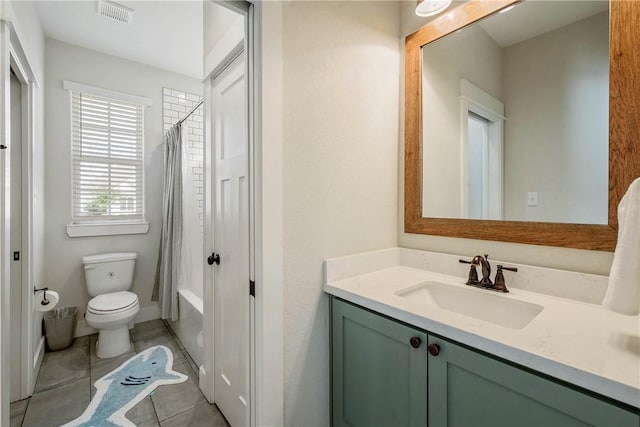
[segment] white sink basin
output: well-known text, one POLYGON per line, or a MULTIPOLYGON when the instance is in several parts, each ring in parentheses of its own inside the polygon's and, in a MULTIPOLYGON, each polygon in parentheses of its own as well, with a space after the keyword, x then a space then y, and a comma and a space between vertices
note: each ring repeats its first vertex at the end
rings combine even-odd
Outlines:
POLYGON ((537 304, 511 299, 495 293, 489 290, 483 290, 471 288, 466 289, 438 282, 429 281, 396 292, 396 295, 415 301, 421 301, 434 304, 443 309, 512 329, 522 329, 529 323, 543 310, 543 306, 537 304))

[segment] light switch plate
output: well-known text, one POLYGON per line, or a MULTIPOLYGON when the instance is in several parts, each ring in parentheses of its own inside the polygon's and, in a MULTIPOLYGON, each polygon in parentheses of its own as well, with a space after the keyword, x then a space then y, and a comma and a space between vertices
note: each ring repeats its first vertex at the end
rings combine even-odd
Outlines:
POLYGON ((531 207, 532 206, 538 206, 538 193, 536 192, 528 192, 527 195, 527 205, 531 207))

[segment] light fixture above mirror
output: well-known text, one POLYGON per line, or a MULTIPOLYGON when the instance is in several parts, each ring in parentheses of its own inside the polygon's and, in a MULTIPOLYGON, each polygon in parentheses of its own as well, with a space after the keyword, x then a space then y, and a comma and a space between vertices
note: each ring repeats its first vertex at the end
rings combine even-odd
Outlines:
POLYGON ((452 2, 452 0, 417 0, 417 3, 415 11, 415 15, 422 17, 427 17, 439 14, 440 13, 447 9, 452 2))

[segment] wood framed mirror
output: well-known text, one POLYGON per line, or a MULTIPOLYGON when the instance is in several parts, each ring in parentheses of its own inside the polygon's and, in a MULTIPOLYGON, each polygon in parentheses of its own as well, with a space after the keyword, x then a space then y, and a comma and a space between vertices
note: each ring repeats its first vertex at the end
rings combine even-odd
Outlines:
POLYGON ((423 110, 422 47, 464 28, 484 18, 518 4, 521 0, 470 0, 434 20, 407 37, 405 41, 405 117, 404 184, 405 232, 410 233, 553 246, 594 250, 614 251, 617 238, 617 208, 620 200, 631 182, 640 175, 640 2, 621 0, 612 0, 609 4, 609 72, 608 147, 608 206, 601 224, 512 220, 447 218, 423 216, 423 110))

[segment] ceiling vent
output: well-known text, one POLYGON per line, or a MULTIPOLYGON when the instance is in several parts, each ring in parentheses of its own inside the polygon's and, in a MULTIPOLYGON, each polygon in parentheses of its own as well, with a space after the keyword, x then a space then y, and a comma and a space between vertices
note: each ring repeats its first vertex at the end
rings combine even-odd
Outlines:
POLYGON ((125 23, 132 23, 133 14, 134 10, 127 7, 111 1, 107 0, 98 0, 97 5, 97 9, 98 13, 106 17, 125 23))

